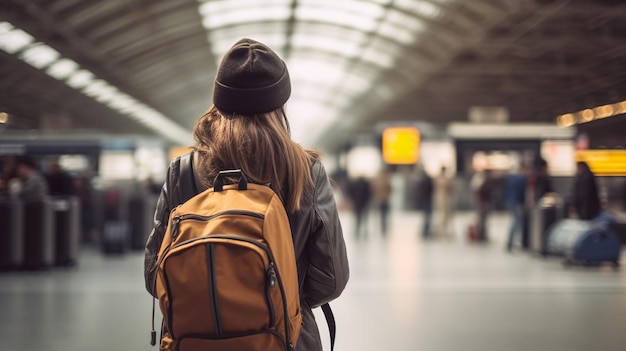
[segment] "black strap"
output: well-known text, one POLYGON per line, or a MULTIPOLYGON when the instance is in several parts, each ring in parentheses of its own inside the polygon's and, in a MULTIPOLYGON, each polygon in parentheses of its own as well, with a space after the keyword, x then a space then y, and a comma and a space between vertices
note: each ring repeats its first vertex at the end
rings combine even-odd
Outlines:
POLYGON ((324 314, 326 321, 328 325, 330 337, 331 347, 331 351, 335 350, 334 349, 335 340, 336 332, 336 325, 334 316, 331 308, 329 304, 327 303, 320 306, 324 314))
POLYGON ((181 156, 180 162, 180 178, 179 185, 181 202, 185 202, 195 196, 198 192, 195 180, 193 168, 193 152, 181 156))

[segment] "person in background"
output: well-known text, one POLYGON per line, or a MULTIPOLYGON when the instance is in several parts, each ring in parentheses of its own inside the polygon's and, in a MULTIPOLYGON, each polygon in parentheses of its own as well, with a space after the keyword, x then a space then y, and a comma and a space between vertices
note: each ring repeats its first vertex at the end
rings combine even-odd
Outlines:
POLYGON ((379 210, 380 218, 381 231, 383 235, 386 235, 388 231, 388 222, 390 206, 390 198, 392 190, 391 179, 391 173, 389 169, 385 168, 374 179, 372 184, 373 196, 375 202, 379 210))
POLYGON ((453 178, 448 176, 446 166, 441 166, 440 173, 435 179, 434 185, 434 200, 436 219, 436 225, 435 232, 439 235, 449 238, 453 238, 454 234, 453 229, 453 216, 455 196, 455 188, 453 178))
POLYGON ((16 160, 16 172, 20 182, 19 187, 15 190, 18 198, 25 202, 41 200, 45 198, 49 193, 47 183, 45 179, 40 173, 35 160, 32 156, 24 155, 19 155, 16 160))
POLYGON ((590 220, 596 217, 601 211, 601 204, 595 175, 590 169, 587 163, 583 161, 577 161, 577 172, 575 176, 572 192, 572 198, 570 210, 570 216, 585 220, 590 220))
POLYGON ((348 181, 348 195, 354 215, 354 234, 356 238, 360 238, 361 234, 366 235, 367 233, 367 213, 370 205, 371 195, 371 189, 370 182, 364 177, 360 176, 348 181))
POLYGON ((7 155, 3 157, 3 162, 2 173, 0 179, 0 196, 8 196, 10 192, 9 190, 11 181, 17 177, 17 166, 16 161, 17 157, 14 155, 7 155))
POLYGON ((523 224, 526 201, 526 192, 528 180, 526 172, 526 168, 523 164, 520 168, 515 168, 515 166, 505 181, 505 203, 512 216, 512 221, 509 230, 508 238, 506 246, 506 250, 512 252, 514 240, 517 234, 521 232, 523 224))
POLYGON ((432 177, 427 173, 423 167, 420 167, 418 171, 419 173, 418 192, 416 196, 419 200, 419 208, 422 212, 423 216, 422 232, 421 233, 423 238, 430 238, 432 234, 431 229, 433 206, 433 201, 434 185, 432 177))
POLYGON ((488 242, 488 234, 487 227, 489 212, 491 208, 492 185, 491 170, 486 170, 481 170, 475 173, 470 182, 470 186, 474 195, 475 202, 477 213, 477 218, 475 240, 479 242, 488 242))
POLYGON ((548 172, 548 166, 547 162, 543 159, 541 159, 538 164, 536 171, 533 176, 529 178, 529 186, 531 190, 532 199, 531 204, 533 206, 539 202, 542 197, 549 193, 554 191, 552 185, 548 172))
POLYGON ((50 195, 57 196, 67 196, 75 194, 75 190, 73 180, 69 173, 62 169, 60 165, 57 161, 53 161, 48 164, 47 171, 45 175, 46 180, 48 185, 50 195))

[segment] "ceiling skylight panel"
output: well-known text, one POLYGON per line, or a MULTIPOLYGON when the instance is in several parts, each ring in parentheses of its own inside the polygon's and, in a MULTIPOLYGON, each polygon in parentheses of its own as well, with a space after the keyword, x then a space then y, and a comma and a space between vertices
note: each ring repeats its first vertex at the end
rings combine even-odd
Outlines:
POLYGON ((328 7, 302 6, 303 5, 297 7, 295 16, 298 21, 307 21, 325 23, 330 23, 345 27, 354 28, 361 31, 368 32, 372 31, 377 27, 378 19, 370 16, 361 14, 354 11, 335 9, 328 7))
MULTIPOLYGON (((243 7, 259 7, 259 0, 207 0, 205 1, 199 0, 199 13, 204 16, 208 15, 213 16, 219 16, 223 12, 225 12, 243 7)), ((263 0, 263 6, 279 6, 277 5, 291 6, 291 0, 263 0)))
POLYGON ((327 85, 332 85, 343 80, 346 70, 345 64, 340 64, 329 61, 323 61, 303 58, 301 59, 292 59, 287 63, 292 81, 300 81, 306 84, 306 82, 315 82, 327 85))
POLYGON ((349 42, 342 39, 326 36, 309 35, 301 33, 295 33, 292 38, 292 46, 296 49, 308 48, 315 50, 321 50, 331 52, 347 58, 353 58, 360 54, 361 50, 359 42, 349 42))
POLYGON ((417 38, 417 33, 402 27, 399 27, 389 22, 385 22, 380 24, 378 31, 378 34, 385 37, 390 39, 395 40, 405 45, 409 45, 415 42, 416 36, 417 38))
POLYGON ((409 11, 418 14, 427 18, 435 18, 439 16, 441 12, 441 8, 430 1, 418 0, 395 0, 393 4, 395 7, 409 11))
POLYGON ((14 27, 6 22, 2 22, 0 33, 0 49, 10 54, 14 54, 18 52, 33 42, 34 38, 25 32, 19 29, 10 29, 14 27))
POLYGON ((47 68, 46 73, 50 76, 56 79, 60 80, 64 80, 66 79, 80 68, 78 64, 72 60, 65 58, 63 58, 53 63, 50 67, 47 68))
POLYGON ((365 93, 371 89, 375 82, 372 78, 352 73, 346 77, 342 86, 342 92, 353 96, 357 96, 361 95, 365 93))
POLYGON ((226 26, 237 25, 252 22, 286 21, 291 15, 291 11, 290 7, 284 6, 258 6, 257 2, 257 6, 249 7, 248 8, 244 7, 214 15, 204 16, 202 23, 207 30, 211 30, 226 26))
POLYGON ((301 99, 305 99, 323 101, 327 101, 332 99, 336 93, 335 89, 331 89, 325 84, 314 84, 307 81, 304 85, 298 85, 294 84, 292 88, 292 98, 301 99))
POLYGON ((342 27, 335 24, 312 22, 296 22, 294 28, 294 35, 316 35, 324 37, 332 37, 340 39, 346 42, 355 42, 361 44, 371 39, 370 38, 369 34, 353 28, 342 27))
POLYGON ((396 56, 389 52, 377 50, 369 48, 364 51, 360 57, 360 59, 373 65, 378 66, 384 69, 389 69, 395 64, 396 56))
POLYGON ((340 11, 350 13, 356 13, 364 17, 375 19, 379 19, 384 13, 384 7, 378 4, 370 2, 359 0, 300 0, 299 2, 299 6, 304 7, 323 7, 327 12, 340 11))
POLYGON ((415 16, 410 15, 396 9, 389 9, 385 17, 385 22, 390 23, 396 26, 403 27, 411 31, 416 32, 422 32, 425 28, 425 24, 423 20, 415 16))

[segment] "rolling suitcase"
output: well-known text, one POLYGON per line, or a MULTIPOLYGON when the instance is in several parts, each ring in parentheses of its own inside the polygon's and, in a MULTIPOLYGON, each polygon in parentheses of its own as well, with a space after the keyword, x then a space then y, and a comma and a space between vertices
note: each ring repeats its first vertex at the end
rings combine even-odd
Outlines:
POLYGON ((3 196, 0 200, 0 271, 5 271, 17 268, 22 264, 23 256, 23 209, 21 201, 3 196))
POLYGON ((130 225, 125 221, 121 221, 111 220, 106 222, 105 221, 102 239, 102 249, 105 254, 123 254, 129 249, 130 241, 130 225))
POLYGON ((614 230, 607 225, 598 224, 594 224, 578 238, 571 250, 567 251, 567 256, 565 264, 597 265, 606 262, 612 263, 615 267, 619 267, 619 263, 621 251, 621 242, 614 230))

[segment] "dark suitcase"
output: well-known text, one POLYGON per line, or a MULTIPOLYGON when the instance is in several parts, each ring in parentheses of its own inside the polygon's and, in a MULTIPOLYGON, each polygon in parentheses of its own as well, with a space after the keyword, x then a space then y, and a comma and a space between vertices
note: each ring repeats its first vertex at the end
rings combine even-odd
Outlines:
POLYGON ((55 258, 54 263, 58 266, 73 266, 78 262, 78 258, 80 239, 80 210, 78 198, 74 196, 56 196, 52 199, 55 221, 55 258))
POLYGON ((21 201, 3 196, 0 200, 0 271, 11 270, 20 267, 23 261, 23 207, 21 201))
POLYGON ((52 202, 49 198, 42 200, 24 202, 23 221, 24 247, 23 268, 28 269, 41 269, 50 267, 53 263, 54 257, 54 222, 52 202))
POLYGON ((615 267, 618 267, 621 253, 621 242, 615 231, 611 229, 608 225, 604 225, 595 223, 579 237, 572 249, 567 254, 566 264, 572 264, 595 265, 610 261, 615 267))
POLYGON ((123 254, 129 249, 130 239, 130 228, 128 222, 124 221, 107 221, 104 225, 102 240, 102 249, 105 254, 123 254))

